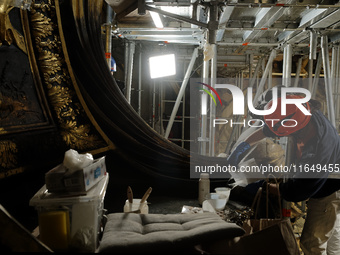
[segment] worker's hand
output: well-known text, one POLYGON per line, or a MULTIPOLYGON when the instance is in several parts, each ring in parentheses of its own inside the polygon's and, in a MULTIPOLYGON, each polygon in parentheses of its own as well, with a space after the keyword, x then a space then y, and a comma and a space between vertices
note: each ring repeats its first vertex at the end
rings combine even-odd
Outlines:
POLYGON ((231 165, 232 166, 237 166, 241 160, 240 156, 245 152, 250 149, 250 145, 246 142, 241 142, 234 150, 227 159, 227 164, 231 165))

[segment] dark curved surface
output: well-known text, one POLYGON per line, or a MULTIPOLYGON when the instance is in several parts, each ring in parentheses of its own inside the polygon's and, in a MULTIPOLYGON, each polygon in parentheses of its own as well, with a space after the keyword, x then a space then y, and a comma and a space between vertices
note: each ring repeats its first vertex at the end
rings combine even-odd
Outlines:
POLYGON ((117 148, 114 152, 121 158, 121 164, 131 164, 137 169, 157 177, 172 179, 181 183, 196 181, 190 179, 190 164, 210 163, 215 165, 216 163, 225 164, 225 159, 213 157, 206 157, 194 154, 165 139, 150 127, 135 111, 127 101, 109 71, 104 54, 104 48, 101 36, 101 8, 97 1, 72 1, 72 4, 66 1, 60 5, 60 9, 64 36, 71 64, 82 94, 90 110, 101 128, 117 148))

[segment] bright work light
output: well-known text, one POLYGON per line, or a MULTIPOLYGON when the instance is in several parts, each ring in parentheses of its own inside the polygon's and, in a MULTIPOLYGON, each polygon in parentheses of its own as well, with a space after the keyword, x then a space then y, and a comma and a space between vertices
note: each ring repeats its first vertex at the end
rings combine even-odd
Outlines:
POLYGON ((174 75, 176 74, 175 59, 175 55, 173 54, 166 54, 168 55, 163 55, 151 57, 149 59, 150 71, 150 75, 152 79, 157 78, 174 75))

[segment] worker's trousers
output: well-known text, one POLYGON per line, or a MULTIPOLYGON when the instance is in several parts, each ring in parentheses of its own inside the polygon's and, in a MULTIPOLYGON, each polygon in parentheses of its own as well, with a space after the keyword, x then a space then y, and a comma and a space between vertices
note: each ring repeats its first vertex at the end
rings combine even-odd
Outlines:
POLYGON ((308 204, 307 215, 301 238, 301 247, 305 255, 340 255, 340 191, 337 191, 329 196, 317 199, 310 198, 308 204))

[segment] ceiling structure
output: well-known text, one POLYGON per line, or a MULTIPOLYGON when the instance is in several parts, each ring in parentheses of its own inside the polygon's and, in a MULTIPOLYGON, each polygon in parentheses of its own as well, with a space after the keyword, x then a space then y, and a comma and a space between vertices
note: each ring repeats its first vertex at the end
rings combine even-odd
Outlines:
POLYGON ((262 56, 268 56, 273 49, 277 49, 279 59, 283 50, 286 45, 291 45, 293 55, 307 56, 311 53, 309 45, 315 45, 312 51, 315 59, 315 54, 320 48, 321 37, 326 36, 330 44, 338 44, 340 39, 340 0, 283 0, 279 1, 271 0, 229 0, 225 1, 191 0, 105 0, 113 9, 115 13, 116 28, 113 33, 129 40, 148 41, 164 41, 170 43, 175 43, 204 46, 206 42, 217 45, 217 53, 219 62, 225 62, 224 67, 228 66, 229 70, 245 67, 252 61, 262 56), (158 12, 163 20, 164 28, 160 29, 156 28, 150 16, 150 10, 158 12))

